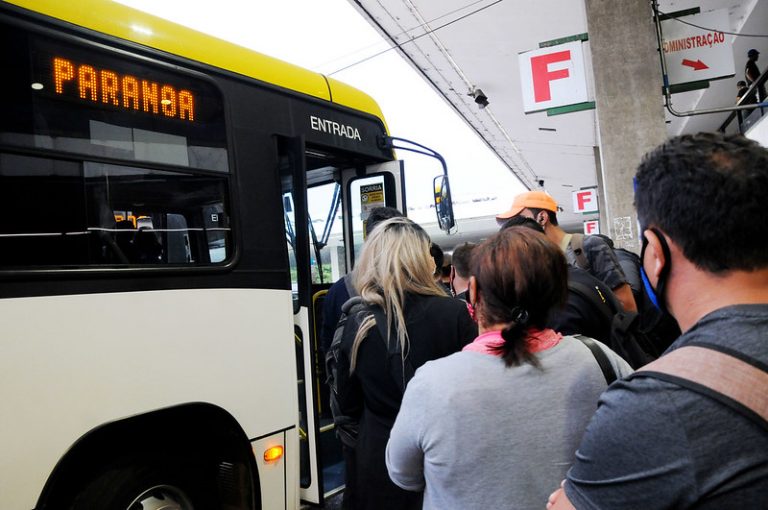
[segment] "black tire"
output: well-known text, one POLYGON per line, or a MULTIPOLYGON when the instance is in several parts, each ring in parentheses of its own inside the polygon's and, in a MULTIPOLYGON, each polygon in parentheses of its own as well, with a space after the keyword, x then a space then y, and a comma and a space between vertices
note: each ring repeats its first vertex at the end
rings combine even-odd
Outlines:
POLYGON ((136 455, 122 459, 103 470, 84 484, 74 500, 70 510, 152 510, 156 508, 186 510, 215 510, 220 508, 217 492, 216 469, 190 459, 178 458, 160 458, 147 455, 136 455))

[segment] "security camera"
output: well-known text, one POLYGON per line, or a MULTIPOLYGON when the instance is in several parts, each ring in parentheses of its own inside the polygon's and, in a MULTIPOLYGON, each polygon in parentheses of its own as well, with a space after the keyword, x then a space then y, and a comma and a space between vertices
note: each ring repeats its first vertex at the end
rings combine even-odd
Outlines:
POLYGON ((488 98, 481 89, 477 88, 472 90, 469 95, 474 98, 475 103, 478 104, 481 109, 486 108, 489 104, 488 98))

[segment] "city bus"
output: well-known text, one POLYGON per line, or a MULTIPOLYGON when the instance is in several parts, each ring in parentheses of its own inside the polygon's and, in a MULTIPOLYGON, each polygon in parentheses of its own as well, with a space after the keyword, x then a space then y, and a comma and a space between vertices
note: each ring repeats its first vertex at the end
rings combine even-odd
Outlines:
MULTIPOLYGON (((403 161, 397 160, 380 108, 370 97, 346 84, 105 0, 0 0, 1 68, 0 129, 0 508, 5 509, 236 509, 296 509, 302 501, 318 504, 343 485, 338 447, 322 389, 322 363, 316 340, 324 289, 351 268, 363 239, 365 217, 372 207, 387 205, 406 211, 403 161)), ((439 223, 448 229, 453 223, 447 181, 439 179, 434 190, 439 223)))

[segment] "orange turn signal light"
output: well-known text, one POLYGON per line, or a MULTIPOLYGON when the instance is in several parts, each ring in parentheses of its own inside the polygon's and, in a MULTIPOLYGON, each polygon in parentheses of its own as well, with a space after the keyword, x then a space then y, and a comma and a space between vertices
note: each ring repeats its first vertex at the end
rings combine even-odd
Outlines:
POLYGON ((281 459, 283 455, 284 451, 283 446, 275 446, 265 450, 263 458, 265 462, 275 462, 281 459))

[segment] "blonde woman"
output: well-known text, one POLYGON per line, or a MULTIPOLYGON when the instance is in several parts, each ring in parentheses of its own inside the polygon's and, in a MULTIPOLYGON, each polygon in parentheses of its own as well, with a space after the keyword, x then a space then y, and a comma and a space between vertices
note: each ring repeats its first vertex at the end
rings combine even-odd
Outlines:
POLYGON ((406 218, 393 218, 380 224, 366 241, 355 274, 355 287, 366 304, 366 309, 350 317, 344 331, 339 377, 340 403, 343 413, 359 419, 359 435, 354 454, 355 461, 354 473, 348 473, 349 498, 345 498, 345 507, 356 509, 421 509, 421 494, 406 491, 391 483, 385 466, 384 453, 389 434, 398 412, 406 385, 416 369, 427 362, 459 351, 476 336, 477 330, 463 302, 447 296, 434 279, 435 264, 430 254, 430 239, 423 229, 406 218))

